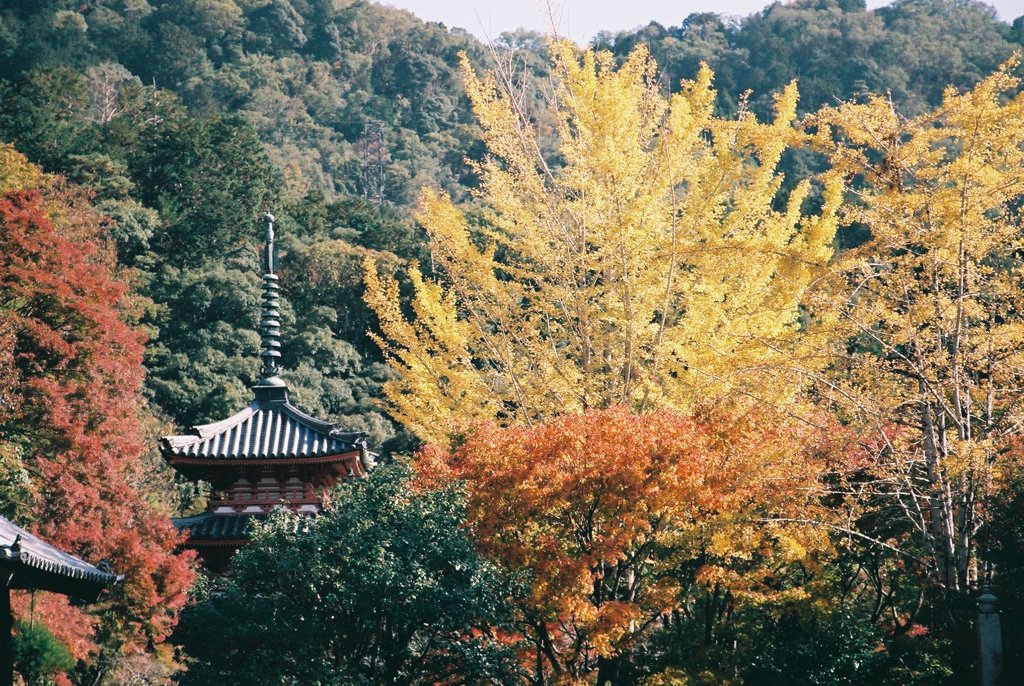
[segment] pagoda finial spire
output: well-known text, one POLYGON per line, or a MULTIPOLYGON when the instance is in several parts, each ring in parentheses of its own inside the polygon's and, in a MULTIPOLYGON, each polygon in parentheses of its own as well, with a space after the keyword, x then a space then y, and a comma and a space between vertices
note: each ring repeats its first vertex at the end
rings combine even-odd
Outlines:
POLYGON ((262 277, 264 282, 260 326, 262 345, 260 355, 262 359, 262 375, 264 382, 277 376, 279 372, 280 348, 280 309, 278 276, 274 273, 274 216, 268 212, 263 217, 266 227, 266 240, 263 264, 264 272, 262 277))

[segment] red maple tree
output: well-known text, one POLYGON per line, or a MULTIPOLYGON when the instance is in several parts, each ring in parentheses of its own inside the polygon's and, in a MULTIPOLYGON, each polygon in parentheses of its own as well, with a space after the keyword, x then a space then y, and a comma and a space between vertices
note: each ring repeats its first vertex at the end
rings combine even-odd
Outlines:
POLYGON ((4 508, 54 544, 94 562, 105 560, 126 579, 88 616, 56 595, 38 599, 35 612, 79 659, 95 648, 93 630, 102 630, 104 641, 141 647, 164 638, 172 627, 192 579, 190 555, 174 552, 180 537, 166 515, 135 487, 145 479, 142 383, 144 335, 129 324, 137 305, 116 265, 102 216, 91 209, 88 197, 56 178, 36 176, 36 189, 8 191, 0 197, 0 447, 6 474, 22 473, 24 502, 9 499, 4 508))
POLYGON ((736 417, 687 417, 668 411, 637 414, 623 407, 559 418, 533 427, 501 427, 486 423, 461 438, 452 450, 430 445, 418 454, 415 464, 425 487, 453 477, 466 483, 469 520, 483 552, 530 579, 529 592, 518 603, 528 643, 536 648, 523 661, 545 683, 576 683, 596 677, 599 684, 614 678, 622 657, 684 605, 695 589, 717 589, 734 597, 767 598, 781 591, 773 576, 791 562, 809 564, 816 551, 828 547, 827 534, 805 521, 813 515, 816 478, 822 463, 817 450, 820 437, 763 410, 736 417))

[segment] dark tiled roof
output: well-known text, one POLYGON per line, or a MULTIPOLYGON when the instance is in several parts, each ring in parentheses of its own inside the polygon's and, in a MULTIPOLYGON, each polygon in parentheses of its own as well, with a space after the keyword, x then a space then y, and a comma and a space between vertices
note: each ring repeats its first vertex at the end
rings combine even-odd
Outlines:
POLYGON ((248 540, 250 532, 250 526, 254 518, 264 519, 266 515, 223 514, 205 513, 194 517, 173 519, 175 526, 180 530, 187 531, 190 541, 248 540))
MULTIPOLYGON (((250 536, 254 522, 266 519, 267 515, 263 514, 245 514, 205 513, 192 517, 180 518, 172 520, 177 528, 188 533, 189 542, 196 543, 207 542, 211 543, 235 541, 246 541, 250 536)), ((306 526, 313 514, 300 513, 293 516, 292 520, 295 525, 295 531, 305 530, 306 526)))
POLYGON ((43 541, 5 518, 0 517, 0 566, 13 575, 9 584, 11 588, 35 588, 87 598, 93 598, 106 586, 116 583, 121 577, 102 570, 43 541))
POLYGON ((215 423, 194 427, 191 434, 165 437, 161 439, 161 448, 166 457, 217 461, 292 458, 313 458, 347 453, 360 448, 361 434, 339 432, 334 424, 316 419, 302 412, 285 400, 272 402, 254 402, 247 408, 227 419, 215 423))

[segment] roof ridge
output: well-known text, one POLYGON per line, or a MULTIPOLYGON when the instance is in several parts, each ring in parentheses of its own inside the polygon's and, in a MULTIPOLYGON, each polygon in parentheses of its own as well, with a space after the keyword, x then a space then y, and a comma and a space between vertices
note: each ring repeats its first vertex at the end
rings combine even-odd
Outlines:
POLYGON ((252 416, 258 407, 256 402, 252 402, 246 407, 236 413, 225 419, 203 425, 197 425, 193 427, 193 430, 199 438, 206 439, 238 424, 252 416))
POLYGON ((225 419, 201 425, 193 425, 189 433, 164 436, 161 440, 174 447, 179 447, 206 440, 231 428, 250 418, 257 408, 257 403, 253 402, 245 408, 225 419))
POLYGON ((313 428, 319 432, 328 435, 337 428, 337 423, 330 421, 318 419, 308 414, 291 404, 291 402, 287 400, 282 403, 282 409, 288 414, 298 421, 308 424, 313 428))

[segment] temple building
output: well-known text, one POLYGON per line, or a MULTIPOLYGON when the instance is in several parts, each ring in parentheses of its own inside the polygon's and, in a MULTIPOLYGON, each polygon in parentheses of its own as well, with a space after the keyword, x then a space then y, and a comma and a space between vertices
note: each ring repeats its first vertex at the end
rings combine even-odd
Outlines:
POLYGON ((193 427, 187 434, 163 437, 160 442, 161 453, 172 467, 191 480, 206 480, 213 487, 206 513, 174 521, 188 535, 186 547, 195 549, 207 568, 222 572, 235 551, 248 541, 249 527, 254 518, 265 517, 273 507, 285 506, 297 512, 316 513, 322 508, 324 493, 342 479, 365 475, 373 465, 375 455, 369 451, 364 434, 344 431, 331 422, 316 419, 290 404, 286 383, 278 376, 280 355, 279 286, 275 272, 273 215, 266 214, 266 244, 263 259, 263 294, 260 326, 262 367, 261 378, 252 388, 254 397, 247 408, 221 421, 193 427))

